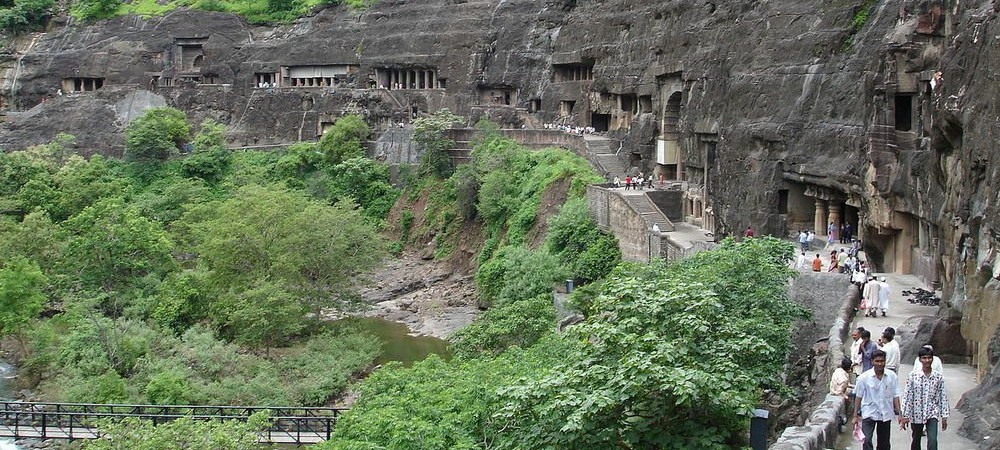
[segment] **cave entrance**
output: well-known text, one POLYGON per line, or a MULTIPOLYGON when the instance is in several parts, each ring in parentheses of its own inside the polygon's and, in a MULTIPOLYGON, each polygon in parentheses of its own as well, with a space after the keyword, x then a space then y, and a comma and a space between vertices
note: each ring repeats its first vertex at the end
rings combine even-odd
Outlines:
POLYGON ((591 127, 593 127, 596 132, 606 132, 609 130, 611 119, 611 115, 607 114, 591 113, 591 127))

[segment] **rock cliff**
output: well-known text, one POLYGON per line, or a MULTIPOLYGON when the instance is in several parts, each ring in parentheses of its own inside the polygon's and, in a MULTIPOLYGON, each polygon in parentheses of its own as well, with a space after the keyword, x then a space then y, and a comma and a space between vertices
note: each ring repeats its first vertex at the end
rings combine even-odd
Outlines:
MULTIPOLYGON (((0 57, 0 103, 6 115, 0 126, 0 148, 13 149, 50 140, 59 130, 76 134, 81 152, 121 153, 126 122, 146 107, 166 104, 186 110, 193 122, 212 117, 226 125, 229 142, 236 147, 316 139, 333 120, 346 113, 360 113, 381 130, 444 107, 472 118, 490 117, 512 127, 538 128, 547 123, 589 126, 623 142, 622 163, 678 184, 684 192, 683 219, 726 236, 751 225, 760 232, 783 235, 806 227, 826 236, 829 224, 850 227, 880 271, 914 273, 944 293, 940 319, 962 325, 936 327, 930 342, 978 366, 985 385, 962 403, 976 411, 997 411, 1000 331, 1000 190, 996 185, 1000 115, 996 101, 1000 51, 997 2, 945 0, 677 0, 663 3, 620 0, 381 0, 364 13, 331 6, 283 27, 255 27, 232 15, 182 10, 154 18, 125 17, 94 24, 74 24, 14 40, 0 57)), ((999 420, 995 414, 978 424, 972 420, 964 431, 974 437, 986 435, 999 420)))

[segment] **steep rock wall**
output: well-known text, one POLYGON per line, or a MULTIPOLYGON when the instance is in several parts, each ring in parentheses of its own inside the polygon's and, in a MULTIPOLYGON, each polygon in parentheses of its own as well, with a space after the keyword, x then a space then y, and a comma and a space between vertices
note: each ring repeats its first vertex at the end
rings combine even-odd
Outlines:
POLYGON ((380 130, 444 107, 472 118, 491 117, 513 127, 538 127, 545 123, 592 126, 625 142, 622 164, 685 183, 685 212, 695 208, 717 237, 740 231, 749 223, 760 232, 782 235, 805 226, 825 235, 827 222, 851 223, 878 270, 914 273, 943 291, 942 319, 962 321, 961 334, 931 335, 931 342, 949 342, 956 356, 971 357, 983 375, 985 394, 964 403, 997 409, 997 350, 988 348, 1000 326, 1000 224, 996 142, 1000 132, 995 79, 1000 68, 996 1, 882 0, 867 10, 849 0, 636 2, 628 0, 382 0, 363 13, 332 6, 284 27, 253 27, 233 15, 180 10, 158 18, 125 17, 90 25, 75 25, 24 38, 0 58, 0 104, 7 114, 0 126, 0 147, 10 150, 50 140, 59 130, 77 134, 80 151, 121 154, 123 128, 138 109, 161 103, 185 109, 194 123, 209 117, 224 123, 232 145, 270 144, 315 139, 337 116, 360 112, 380 130), (331 76, 312 85, 293 85, 296 74, 311 71, 331 76), (101 89, 85 90, 100 79, 101 89))

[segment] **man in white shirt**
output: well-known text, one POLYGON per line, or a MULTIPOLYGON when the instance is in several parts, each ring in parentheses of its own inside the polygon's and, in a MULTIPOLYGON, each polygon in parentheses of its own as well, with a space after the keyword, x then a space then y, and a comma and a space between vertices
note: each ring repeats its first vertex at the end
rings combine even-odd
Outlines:
POLYGON ((858 327, 850 333, 853 340, 851 347, 851 357, 854 368, 854 372, 859 376, 862 372, 862 355, 860 352, 860 348, 863 342, 861 336, 861 332, 864 331, 864 327, 858 327))
POLYGON ((856 422, 860 421, 865 438, 862 450, 874 450, 873 441, 873 434, 876 438, 878 450, 888 450, 890 446, 891 421, 895 417, 899 417, 902 424, 898 382, 896 374, 885 370, 886 354, 880 350, 876 350, 872 358, 873 368, 863 373, 856 382, 855 399, 856 422))
POLYGON ((807 268, 810 262, 804 251, 798 257, 795 266, 795 270, 802 270, 807 268))
POLYGON ((889 307, 889 298, 891 293, 891 289, 884 276, 880 278, 880 289, 878 295, 878 305, 882 313, 882 317, 886 317, 886 314, 889 307))
MULTIPOLYGON (((932 371, 943 375, 943 365, 941 359, 937 356, 933 354, 931 367, 932 371)), ((920 371, 922 367, 921 361, 919 356, 914 360, 913 367, 911 373, 920 371)), ((930 344, 922 346, 922 349, 927 349, 933 352, 933 348, 930 344)))
POLYGON ((895 330, 891 327, 887 327, 883 333, 882 338, 879 342, 880 349, 886 353, 886 363, 885 367, 898 375, 898 370, 901 360, 901 352, 898 342, 894 340, 895 330))
POLYGON ((799 232, 798 238, 802 252, 805 253, 808 249, 808 234, 803 230, 799 232))
POLYGON ((912 425, 911 444, 911 449, 920 449, 925 429, 928 442, 928 450, 937 450, 938 421, 942 431, 947 430, 950 410, 943 377, 940 373, 933 372, 931 366, 933 359, 933 351, 924 347, 917 353, 921 369, 909 375, 902 403, 902 415, 900 422, 905 430, 907 424, 912 425))

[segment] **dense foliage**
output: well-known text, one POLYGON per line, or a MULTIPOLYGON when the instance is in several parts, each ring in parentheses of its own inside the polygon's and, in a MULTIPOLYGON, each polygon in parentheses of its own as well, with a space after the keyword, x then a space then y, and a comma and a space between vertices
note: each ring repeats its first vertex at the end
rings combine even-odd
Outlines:
POLYGON ((169 450, 192 449, 235 450, 253 450, 261 447, 257 442, 257 433, 266 428, 269 420, 263 413, 257 413, 246 422, 234 422, 201 421, 190 418, 182 418, 156 427, 151 421, 130 418, 118 423, 106 422, 102 427, 102 438, 84 443, 83 448, 87 450, 169 450))
POLYGON ((53 0, 14 0, 12 3, 0 5, 0 30, 12 34, 17 34, 26 32, 41 28, 45 21, 51 14, 51 9, 56 2, 53 0))
POLYGON ((351 377, 369 368, 380 351, 378 340, 356 329, 329 330, 321 314, 352 308, 349 277, 378 263, 385 254, 377 231, 397 192, 388 183, 388 168, 359 154, 355 136, 368 128, 354 115, 335 123, 331 132, 346 139, 326 141, 329 153, 351 155, 351 159, 330 161, 321 158, 301 170, 288 170, 288 161, 299 158, 294 149, 282 153, 244 152, 232 154, 225 147, 225 128, 211 120, 201 124, 192 141, 185 115, 171 108, 154 108, 128 125, 126 161, 95 156, 87 159, 72 154, 73 138, 62 134, 49 144, 0 155, 0 334, 14 336, 23 345, 22 372, 49 401, 175 403, 254 405, 320 405, 341 394, 351 377), (366 169, 364 181, 336 171, 347 163, 366 169), (177 147, 191 140, 193 152, 182 158, 177 147), (309 189, 318 178, 325 184, 322 190, 309 189), (38 318, 43 309, 51 319, 38 318))
MULTIPOLYGON (((365 9, 374 4, 375 0, 265 0, 251 1, 229 0, 174 0, 167 2, 152 0, 73 0, 72 5, 72 14, 79 19, 90 20, 103 19, 125 14, 135 14, 145 16, 163 15, 181 7, 186 7, 208 11, 228 12, 243 16, 251 23, 261 24, 289 22, 318 7, 342 5, 355 10, 365 9)), ((32 2, 48 1, 51 6, 51 0, 26 0, 32 2)))
POLYGON ((560 336, 549 334, 527 348, 513 347, 495 356, 465 357, 450 364, 431 359, 408 369, 395 366, 378 371, 362 385, 362 400, 339 422, 335 438, 322 448, 345 449, 506 449, 545 448, 549 449, 668 448, 727 449, 743 445, 750 411, 758 402, 764 389, 781 390, 780 373, 790 341, 790 325, 807 313, 787 298, 786 281, 792 274, 785 264, 792 255, 792 246, 779 240, 767 238, 725 242, 720 248, 677 263, 629 264, 618 267, 601 285, 587 320, 560 336))

